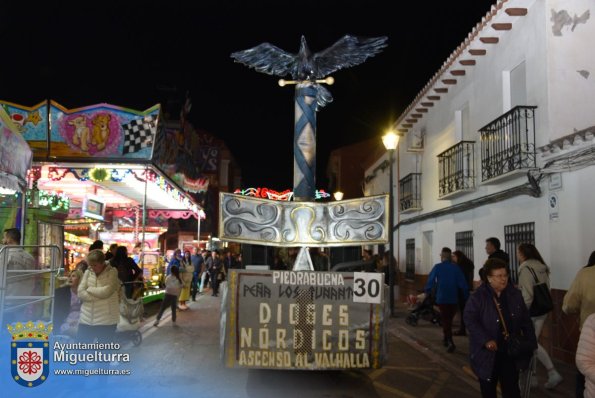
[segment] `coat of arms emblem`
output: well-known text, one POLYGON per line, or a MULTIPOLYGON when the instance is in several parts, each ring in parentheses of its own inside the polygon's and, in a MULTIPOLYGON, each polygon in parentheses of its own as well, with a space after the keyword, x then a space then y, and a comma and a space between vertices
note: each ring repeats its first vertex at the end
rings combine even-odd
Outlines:
POLYGON ((49 335, 53 328, 52 324, 45 324, 42 322, 34 323, 30 321, 25 324, 19 322, 13 325, 8 325, 8 330, 12 336, 11 343, 11 371, 13 380, 19 384, 26 387, 36 387, 45 381, 49 374, 49 335))

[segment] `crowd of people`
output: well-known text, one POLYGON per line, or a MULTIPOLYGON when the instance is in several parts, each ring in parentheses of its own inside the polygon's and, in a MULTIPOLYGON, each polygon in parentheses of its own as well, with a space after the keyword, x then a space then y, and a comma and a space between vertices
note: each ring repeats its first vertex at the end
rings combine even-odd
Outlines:
MULTIPOLYGON (((119 321, 119 303, 124 299, 141 299, 143 282, 143 272, 137 263, 138 259, 129 255, 127 247, 113 243, 104 253, 102 241, 96 240, 90 247, 86 258, 80 261, 70 273, 66 285, 56 289, 54 317, 53 321, 60 333, 82 341, 110 341, 113 337, 119 321)), ((234 257, 230 251, 226 251, 222 259, 218 250, 211 251, 194 248, 193 252, 176 249, 170 259, 166 259, 164 287, 165 295, 155 322, 157 327, 165 310, 170 307, 174 324, 177 310, 185 311, 189 309, 187 301, 191 299, 195 301, 198 294, 202 294, 209 285, 213 296, 218 296, 219 284, 225 279, 229 269, 241 267, 241 255, 234 257)))
MULTIPOLYGON (((456 350, 452 335, 469 336, 469 352, 471 366, 480 383, 482 397, 496 397, 498 383, 504 397, 520 397, 519 376, 522 372, 530 372, 531 388, 538 385, 536 363, 541 363, 547 372, 546 389, 553 389, 563 381, 547 351, 538 343, 548 312, 536 313, 533 307, 536 295, 536 286, 543 285, 550 288, 550 269, 536 247, 529 243, 518 244, 515 255, 519 262, 516 285, 512 283, 508 254, 502 250, 498 238, 487 238, 485 250, 488 257, 479 272, 480 284, 475 290, 473 281, 474 263, 461 251, 452 252, 448 247, 442 248, 440 262, 433 266, 423 292, 432 296, 439 309, 443 333, 443 342, 448 353, 456 350), (452 333, 452 322, 458 308, 461 314, 460 329, 452 333)), ((595 266, 595 253, 593 251, 586 266, 580 270, 564 298, 562 310, 568 314, 579 314, 581 334, 576 355, 577 372, 576 397, 595 397, 595 266)))
MULTIPOLYGON (((504 397, 520 397, 519 372, 531 373, 532 387, 538 384, 536 368, 539 361, 548 373, 544 388, 553 389, 564 379, 556 369, 551 358, 539 341, 548 312, 535 314, 533 310, 538 285, 550 286, 550 269, 536 247, 529 243, 519 244, 515 251, 519 264, 516 284, 512 284, 509 255, 501 249, 500 241, 494 237, 486 239, 485 251, 488 257, 479 271, 480 281, 478 287, 474 287, 474 263, 461 251, 443 247, 440 253, 440 262, 433 266, 423 291, 432 297, 439 308, 445 349, 449 354, 457 350, 452 336, 469 336, 470 366, 479 380, 482 397, 496 397, 498 384, 504 397), (453 333, 453 320, 458 310, 461 315, 459 329, 453 333)), ((137 293, 133 282, 142 282, 143 272, 124 245, 112 244, 105 253, 102 241, 96 241, 90 247, 87 256, 70 272, 67 286, 56 289, 54 319, 55 329, 80 341, 112 341, 119 319, 119 305, 122 297, 131 298, 137 293)), ((194 248, 192 252, 176 249, 166 267, 165 296, 154 325, 158 326, 165 310, 170 307, 174 324, 177 310, 188 310, 187 301, 193 300, 209 286, 212 296, 218 296, 220 283, 226 279, 230 269, 242 268, 241 254, 235 256, 229 251, 211 251, 194 248)), ((586 265, 579 271, 563 299, 562 311, 567 314, 578 314, 580 335, 576 356, 576 397, 595 397, 595 250, 590 256, 586 265)), ((363 258, 375 266, 368 271, 383 272, 388 279, 389 253, 375 259, 370 250, 364 250, 363 258)), ((35 262, 32 256, 21 249, 12 250, 9 267, 17 263, 21 269, 30 269, 35 262)), ((13 228, 4 231, 2 244, 18 246, 21 232, 13 228)), ((287 269, 281 258, 275 258, 275 269, 287 269)), ((14 284, 22 290, 30 291, 34 286, 14 284)), ((391 266, 396 267, 396 261, 393 257, 391 266)))

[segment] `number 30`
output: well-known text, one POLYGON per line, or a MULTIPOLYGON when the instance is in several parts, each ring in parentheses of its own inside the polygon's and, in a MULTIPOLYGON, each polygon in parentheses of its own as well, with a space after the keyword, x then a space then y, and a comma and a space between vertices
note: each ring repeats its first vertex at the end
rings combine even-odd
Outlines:
POLYGON ((355 286, 354 295, 359 297, 368 296, 373 298, 377 297, 380 293, 380 284, 377 279, 372 279, 368 280, 366 286, 366 280, 362 278, 357 278, 353 281, 355 286))

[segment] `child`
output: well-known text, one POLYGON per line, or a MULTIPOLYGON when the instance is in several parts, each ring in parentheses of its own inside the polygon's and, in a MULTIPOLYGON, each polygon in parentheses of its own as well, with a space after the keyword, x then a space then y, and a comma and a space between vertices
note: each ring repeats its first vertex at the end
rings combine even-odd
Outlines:
POLYGON ((176 266, 172 266, 170 271, 171 273, 166 277, 165 284, 166 288, 165 292, 165 296, 163 300, 158 314, 155 321, 154 326, 158 326, 161 318, 167 306, 171 306, 172 316, 172 322, 175 323, 176 319, 176 315, 177 301, 181 291, 183 283, 180 277, 179 268, 176 266))

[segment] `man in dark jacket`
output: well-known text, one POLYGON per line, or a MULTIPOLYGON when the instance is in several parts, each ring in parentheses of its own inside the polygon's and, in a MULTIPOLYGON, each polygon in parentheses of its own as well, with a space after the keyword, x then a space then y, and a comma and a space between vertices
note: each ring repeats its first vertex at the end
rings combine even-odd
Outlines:
POLYGON ((443 332, 443 342, 449 353, 452 353, 456 348, 452 338, 452 321, 457 310, 459 299, 459 291, 462 292, 463 298, 466 300, 469 294, 467 283, 461 269, 451 261, 451 257, 452 253, 450 248, 444 247, 441 252, 441 262, 435 265, 430 273, 424 290, 426 294, 430 294, 435 285, 436 289, 436 296, 435 300, 440 309, 443 332))
MULTIPOLYGON (((495 237, 491 237, 486 239, 486 243, 485 250, 488 255, 488 259, 496 258, 501 260, 505 262, 507 269, 509 277, 509 283, 511 283, 510 263, 509 254, 501 250, 501 244, 499 239, 495 237)), ((483 267, 479 271, 480 279, 485 283, 485 277, 483 267)))
POLYGON ((191 293, 192 301, 196 301, 196 296, 198 292, 199 288, 200 280, 201 273, 204 260, 203 256, 198 247, 193 247, 193 253, 191 256, 191 262, 194 267, 193 278, 191 284, 191 293))
POLYGON ((497 258, 503 260, 508 266, 510 261, 508 253, 504 252, 501 248, 501 244, 498 238, 492 237, 486 239, 486 245, 485 249, 487 254, 488 254, 488 258, 497 258))

